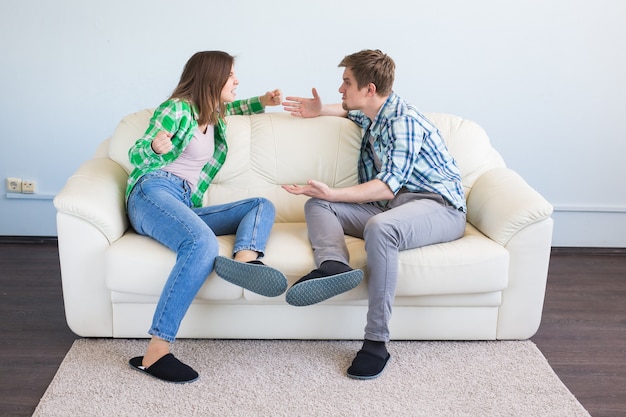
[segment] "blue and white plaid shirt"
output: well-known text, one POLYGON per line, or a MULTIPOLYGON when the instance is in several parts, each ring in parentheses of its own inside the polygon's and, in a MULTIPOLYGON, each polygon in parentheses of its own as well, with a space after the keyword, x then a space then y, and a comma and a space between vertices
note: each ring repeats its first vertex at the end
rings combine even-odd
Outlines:
MULTIPOLYGON (((395 194, 403 188, 410 192, 429 192, 441 195, 456 208, 466 212, 466 206, 460 173, 455 161, 449 152, 437 128, 420 112, 393 92, 379 111, 373 123, 362 111, 350 111, 348 117, 362 128, 364 133, 358 167, 359 182, 363 183, 373 179, 378 179, 386 183, 395 194)), ((382 207, 386 205, 386 200, 375 203, 382 207)))

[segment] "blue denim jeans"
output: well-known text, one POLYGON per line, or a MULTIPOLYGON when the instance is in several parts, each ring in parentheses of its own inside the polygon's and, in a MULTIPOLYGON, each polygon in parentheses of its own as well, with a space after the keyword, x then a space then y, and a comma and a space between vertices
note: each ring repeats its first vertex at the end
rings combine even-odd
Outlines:
POLYGON ((219 253, 219 246, 216 236, 231 234, 236 236, 233 253, 243 250, 254 250, 263 256, 275 216, 275 208, 271 202, 263 198, 252 198, 225 204, 198 208, 192 207, 190 186, 187 182, 170 173, 159 170, 146 174, 140 178, 129 196, 127 206, 130 223, 137 233, 151 237, 176 253, 176 262, 165 284, 156 308, 149 334, 171 342, 175 339, 181 322, 195 296, 206 279, 213 269, 215 259, 219 253))

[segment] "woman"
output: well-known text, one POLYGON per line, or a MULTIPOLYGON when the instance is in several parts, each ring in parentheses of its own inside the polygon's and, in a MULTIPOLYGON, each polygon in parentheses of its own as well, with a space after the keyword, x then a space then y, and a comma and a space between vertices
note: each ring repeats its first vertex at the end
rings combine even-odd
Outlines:
POLYGON ((216 206, 202 207, 203 196, 212 180, 224 163, 227 152, 225 116, 229 114, 250 114, 263 112, 265 107, 281 104, 281 92, 277 89, 259 97, 235 101, 235 91, 238 81, 234 72, 234 58, 221 50, 195 53, 186 64, 178 84, 171 96, 155 110, 145 133, 129 151, 129 158, 134 168, 129 177, 126 195, 129 220, 134 229, 140 234, 149 236, 176 252, 176 262, 166 282, 157 305, 149 333, 152 337, 144 356, 132 358, 129 363, 134 368, 165 381, 182 383, 197 380, 198 373, 169 353, 169 343, 174 341, 181 322, 197 292, 213 269, 224 279, 266 296, 277 296, 286 290, 287 280, 283 274, 257 260, 263 256, 275 214, 274 204, 263 198, 253 198, 216 206), (216 236, 235 233, 234 260, 218 256, 219 248, 216 236))

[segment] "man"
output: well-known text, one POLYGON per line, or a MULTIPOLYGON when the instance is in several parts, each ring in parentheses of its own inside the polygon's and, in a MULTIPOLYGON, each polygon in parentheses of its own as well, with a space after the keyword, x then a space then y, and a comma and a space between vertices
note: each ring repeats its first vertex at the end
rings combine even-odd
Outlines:
POLYGON ((342 188, 333 188, 312 178, 304 185, 284 185, 284 189, 293 194, 302 194, 312 197, 305 205, 306 220, 317 268, 294 284, 287 292, 287 301, 294 305, 306 305, 325 300, 357 286, 363 277, 361 271, 350 269, 344 234, 364 239, 367 256, 368 278, 368 311, 363 344, 347 371, 348 376, 357 379, 373 379, 381 374, 390 358, 386 345, 390 338, 388 326, 397 283, 399 251, 458 239, 464 234, 466 205, 459 171, 436 127, 421 113, 392 91, 396 63, 380 50, 364 50, 345 57, 338 66, 345 68, 339 91, 342 95, 342 104, 323 105, 316 89, 312 90, 313 98, 287 97, 283 104, 286 111, 297 117, 313 117, 327 115, 347 117, 361 127, 364 132, 358 165, 359 185, 342 188))

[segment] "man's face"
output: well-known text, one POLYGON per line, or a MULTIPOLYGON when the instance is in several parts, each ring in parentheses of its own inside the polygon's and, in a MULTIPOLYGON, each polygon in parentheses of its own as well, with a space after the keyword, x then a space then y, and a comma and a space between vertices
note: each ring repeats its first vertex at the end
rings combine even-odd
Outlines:
POLYGON ((342 94, 342 106, 345 111, 356 110, 362 110, 365 106, 368 90, 367 86, 360 89, 358 88, 356 79, 354 77, 351 69, 346 67, 343 73, 343 81, 338 91, 342 94))

